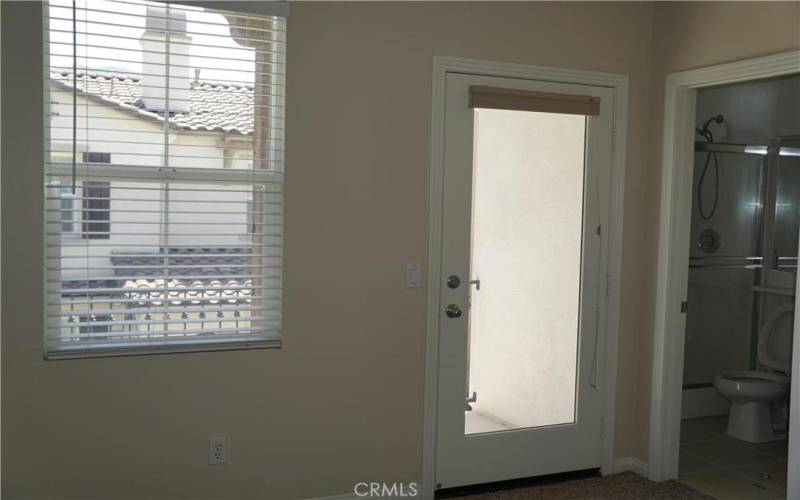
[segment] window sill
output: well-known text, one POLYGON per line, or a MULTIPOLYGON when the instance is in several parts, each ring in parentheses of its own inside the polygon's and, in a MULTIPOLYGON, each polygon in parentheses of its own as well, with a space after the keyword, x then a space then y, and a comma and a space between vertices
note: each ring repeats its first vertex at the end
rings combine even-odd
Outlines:
POLYGON ((74 348, 64 347, 47 352, 44 357, 46 361, 70 359, 95 358, 168 354, 256 349, 280 348, 282 341, 278 339, 265 339, 263 340, 233 341, 210 342, 206 341, 185 341, 181 342, 173 341, 161 343, 154 343, 144 346, 139 343, 120 343, 115 345, 98 348, 87 348, 83 346, 78 346, 74 348))

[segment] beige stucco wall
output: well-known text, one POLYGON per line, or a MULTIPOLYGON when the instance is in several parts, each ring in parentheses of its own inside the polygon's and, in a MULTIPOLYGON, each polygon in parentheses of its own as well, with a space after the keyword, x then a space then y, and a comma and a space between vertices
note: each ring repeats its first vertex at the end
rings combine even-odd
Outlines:
POLYGON ((36 3, 3 2, 3 140, 2 469, 3 497, 205 497, 290 499, 349 492, 356 481, 411 481, 421 477, 425 317, 425 290, 403 288, 404 263, 426 261, 426 186, 432 55, 436 54, 623 73, 631 76, 621 321, 617 396, 616 455, 646 457, 647 404, 652 327, 649 289, 655 263, 658 143, 665 72, 782 50, 797 45, 797 4, 767 5, 674 6, 633 3, 293 3, 288 35, 285 339, 284 349, 43 362, 41 344, 42 161, 41 144, 41 14, 36 3), (207 438, 219 435, 228 437, 228 465, 207 466, 207 438), (651 44, 655 8, 655 39, 651 81, 651 44), (704 8, 721 14, 709 19, 704 8))
MULTIPOLYGON (((75 267, 98 267, 90 277, 107 277, 112 251, 110 244, 123 244, 129 247, 113 248, 114 251, 135 251, 138 244, 142 252, 153 252, 159 243, 159 230, 153 229, 160 219, 159 213, 142 213, 142 202, 130 200, 147 198, 158 204, 162 194, 160 186, 149 183, 111 181, 112 195, 110 221, 112 233, 108 239, 82 240, 80 234, 69 235, 61 251, 62 256, 81 257, 80 266, 69 264, 74 270, 61 272, 64 279, 86 279, 86 271, 75 267), (75 246, 78 241, 86 245, 75 246)), ((185 191, 185 185, 172 182, 172 187, 184 190, 173 192, 172 205, 176 212, 171 214, 170 245, 204 245, 241 246, 247 243, 246 215, 242 207, 249 197, 234 185, 219 186, 195 185, 199 192, 185 191), (200 216, 183 212, 204 210, 202 203, 207 201, 232 203, 212 216, 200 216), (238 235, 207 237, 192 237, 193 233, 209 234, 216 232, 238 235), (200 224, 207 221, 227 224, 224 231, 212 224, 200 224)), ((163 123, 145 119, 132 119, 132 115, 113 107, 90 101, 79 95, 76 100, 77 150, 110 153, 112 165, 133 165, 156 167, 161 165, 163 150, 163 123), (87 115, 93 128, 87 128, 87 115)), ((169 135, 170 165, 178 167, 207 168, 224 168, 224 144, 222 134, 176 130, 169 135)), ((50 150, 57 152, 55 162, 71 162, 72 93, 54 88, 50 93, 50 150)), ((236 152, 229 162, 232 168, 246 168, 248 160, 236 152)), ((49 208, 58 211, 60 203, 53 199, 49 208)), ((60 224, 51 224, 48 232, 58 232, 60 224)), ((47 217, 52 221, 58 221, 58 213, 51 212, 47 217)), ((74 222, 75 232, 81 232, 80 222, 74 222)), ((73 220, 80 221, 81 213, 73 213, 73 220)), ((58 197, 58 190, 53 188, 50 198, 58 197)), ((81 198, 74 202, 74 208, 81 208, 81 198)), ((70 179, 60 179, 68 184, 70 179)))
MULTIPOLYGON (((41 361, 41 283, 40 20, 37 5, 3 3, 3 30, 4 93, 17 92, 15 100, 4 101, 4 120, 14 116, 14 130, 3 127, 5 136, 22 146, 3 149, 3 205, 26 213, 25 221, 4 210, 3 368, 4 450, 3 488, 8 496, 214 496, 288 499, 346 493, 357 480, 411 481, 421 478, 425 318, 425 291, 403 288, 405 262, 426 262, 426 197, 432 56, 438 54, 631 74, 631 103, 628 184, 635 193, 643 178, 651 6, 642 4, 424 3, 293 4, 289 22, 286 223, 285 340, 284 349, 48 362, 41 361), (207 438, 218 434, 228 436, 228 465, 207 466, 207 438), (11 283, 29 284, 10 293, 11 283)), ((633 437, 627 432, 635 423, 636 325, 626 316, 622 319, 617 455, 630 455, 633 437)), ((623 295, 628 309, 637 309, 638 283, 626 283, 623 295)), ((627 221, 630 235, 639 232, 635 204, 627 221)), ((636 259, 636 240, 628 240, 627 258, 636 259)))
POLYGON ((626 311, 621 320, 617 397, 616 455, 627 456, 633 451, 636 421, 635 380, 638 372, 639 292, 641 209, 647 123, 651 5, 632 3, 613 4, 593 3, 421 3, 409 4, 381 3, 347 4, 298 2, 292 5, 288 36, 288 62, 287 155, 286 304, 287 337, 295 331, 318 336, 322 325, 317 319, 295 313, 293 303, 319 307, 336 322, 352 323, 357 310, 358 328, 381 336, 364 347, 373 351, 372 342, 389 343, 396 351, 394 355, 375 351, 372 363, 378 367, 386 355, 402 365, 397 373, 386 374, 374 387, 399 377, 386 390, 410 392, 402 399, 402 415, 379 417, 408 426, 399 436, 412 473, 420 469, 425 297, 423 290, 402 290, 403 262, 426 260, 426 201, 432 58, 434 54, 625 73, 631 76, 627 182, 626 195, 634 200, 626 208, 624 258, 635 272, 624 270, 623 303, 626 311), (346 311, 337 310, 348 300, 321 304, 315 296, 329 292, 306 285, 341 281, 338 285, 353 296, 346 311), (326 247, 327 259, 314 259, 319 247, 326 247), (315 203, 303 204, 300 199, 316 199, 315 203), (353 229, 336 234, 349 223, 353 229), (362 280, 354 283, 348 273, 362 280), (345 270, 338 262, 350 263, 345 270))
MULTIPOLYGON (((488 109, 475 109, 474 114, 473 163, 472 246, 470 279, 481 279, 480 291, 472 288, 469 297, 469 393, 478 393, 472 410, 515 428, 561 424, 575 420, 578 334, 580 304, 585 120, 584 116, 488 109)), ((598 162, 590 162, 588 170, 601 168, 598 162)))
POLYGON ((651 376, 653 352, 654 309, 660 190, 664 108, 664 85, 667 74, 674 72, 792 50, 800 47, 800 2, 662 2, 655 5, 653 32, 651 112, 646 178, 643 188, 644 231, 641 235, 642 269, 642 334, 639 346, 639 380, 635 400, 637 405, 638 423, 634 454, 646 460, 648 455, 651 376))

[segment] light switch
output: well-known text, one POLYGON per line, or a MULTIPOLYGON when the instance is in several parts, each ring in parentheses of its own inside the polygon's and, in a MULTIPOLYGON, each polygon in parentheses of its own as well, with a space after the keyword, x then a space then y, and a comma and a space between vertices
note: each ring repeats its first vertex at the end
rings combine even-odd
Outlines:
POLYGON ((409 263, 406 267, 406 288, 417 288, 421 287, 421 269, 419 263, 409 263))

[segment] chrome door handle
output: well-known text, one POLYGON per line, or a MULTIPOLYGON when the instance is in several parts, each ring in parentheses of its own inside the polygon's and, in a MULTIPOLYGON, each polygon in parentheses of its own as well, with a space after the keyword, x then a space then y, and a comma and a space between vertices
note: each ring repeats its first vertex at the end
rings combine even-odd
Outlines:
POLYGON ((454 304, 451 304, 447 306, 445 310, 445 314, 450 318, 460 318, 462 315, 462 311, 458 306, 454 304))
POLYGON ((447 286, 451 289, 456 289, 460 284, 460 278, 456 275, 451 275, 447 278, 446 282, 447 286))

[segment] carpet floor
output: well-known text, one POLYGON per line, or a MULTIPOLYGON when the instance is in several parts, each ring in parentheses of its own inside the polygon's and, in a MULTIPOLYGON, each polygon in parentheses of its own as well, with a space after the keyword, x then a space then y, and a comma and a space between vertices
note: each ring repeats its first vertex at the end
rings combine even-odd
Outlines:
POLYGON ((501 490, 478 494, 473 494, 457 497, 461 500, 566 500, 708 500, 713 498, 675 481, 667 481, 659 483, 654 482, 632 472, 625 472, 618 474, 602 477, 581 479, 537 486, 501 490))

